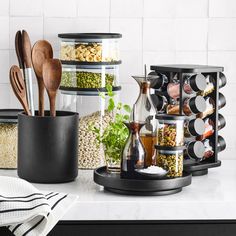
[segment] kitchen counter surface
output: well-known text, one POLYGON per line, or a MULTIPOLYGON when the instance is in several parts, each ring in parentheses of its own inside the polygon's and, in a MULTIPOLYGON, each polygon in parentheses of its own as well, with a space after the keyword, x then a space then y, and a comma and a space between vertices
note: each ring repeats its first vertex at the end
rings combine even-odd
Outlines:
MULTIPOLYGON (((38 189, 48 191, 55 191, 76 194, 80 197, 72 209, 66 214, 62 220, 74 220, 72 221, 81 220, 195 220, 236 219, 236 161, 222 161, 222 166, 218 168, 210 169, 208 175, 197 177, 193 177, 192 183, 189 187, 184 188, 182 192, 173 195, 163 196, 149 196, 147 197, 119 195, 107 192, 104 192, 103 188, 93 182, 93 171, 83 170, 79 170, 79 175, 75 182, 63 184, 34 184, 38 189)), ((0 175, 11 176, 17 176, 16 171, 12 170, 0 170, 0 175)))

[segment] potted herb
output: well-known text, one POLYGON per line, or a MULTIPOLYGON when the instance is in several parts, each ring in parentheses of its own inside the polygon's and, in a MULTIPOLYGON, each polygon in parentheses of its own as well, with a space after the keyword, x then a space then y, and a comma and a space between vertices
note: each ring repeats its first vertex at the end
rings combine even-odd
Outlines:
MULTIPOLYGON (((112 86, 107 84, 106 88, 107 90, 107 94, 109 98, 107 111, 111 114, 113 118, 105 129, 103 130, 95 124, 90 125, 90 129, 96 134, 96 140, 98 145, 102 144, 104 149, 105 159, 108 171, 112 172, 116 172, 120 171, 120 167, 121 155, 122 152, 129 134, 129 130, 124 123, 129 121, 131 109, 129 105, 123 105, 121 102, 115 103, 114 98, 114 94, 112 90, 112 86)), ((100 92, 100 96, 105 100, 105 94, 100 92)))

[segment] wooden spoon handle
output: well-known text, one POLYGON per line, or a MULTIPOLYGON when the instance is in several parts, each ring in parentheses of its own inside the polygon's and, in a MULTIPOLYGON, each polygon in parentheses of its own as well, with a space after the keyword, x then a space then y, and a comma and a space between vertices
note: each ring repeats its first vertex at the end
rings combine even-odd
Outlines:
POLYGON ((50 100, 49 98, 50 102, 50 115, 53 117, 57 116, 56 115, 56 110, 55 106, 56 102, 56 92, 51 92, 53 91, 49 92, 49 94, 50 100))
POLYGON ((45 89, 44 84, 42 79, 38 79, 37 82, 38 80, 38 93, 39 109, 39 114, 37 115, 41 116, 44 116, 44 91, 45 89))

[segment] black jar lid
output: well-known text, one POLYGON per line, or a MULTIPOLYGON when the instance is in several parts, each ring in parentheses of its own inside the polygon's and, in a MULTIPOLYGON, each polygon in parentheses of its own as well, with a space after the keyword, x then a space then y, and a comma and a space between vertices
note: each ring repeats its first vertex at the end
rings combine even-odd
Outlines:
POLYGON ((220 72, 219 79, 219 88, 221 88, 225 86, 227 82, 226 75, 225 77, 224 73, 220 72))
POLYGON ((206 109, 206 103, 205 99, 201 96, 195 96, 197 97, 193 97, 189 99, 189 106, 192 112, 196 114, 199 113, 204 112, 206 109))
POLYGON ((191 76, 189 79, 190 85, 192 89, 196 92, 205 90, 207 84, 206 83, 206 79, 204 75, 202 74, 198 74, 191 76))
POLYGON ((188 128, 189 131, 192 136, 196 136, 201 135, 204 133, 205 129, 205 124, 203 120, 199 118, 197 118, 197 119, 189 121, 188 128))
POLYGON ((61 33, 63 34, 58 34, 59 39, 60 38, 71 39, 104 39, 121 38, 122 36, 122 34, 116 33, 61 33))
POLYGON ((224 150, 225 150, 226 146, 226 144, 225 139, 221 136, 219 134, 218 139, 218 145, 217 146, 218 152, 220 152, 224 150))
POLYGON ((19 109, 0 109, 0 123, 17 123, 18 121, 18 114, 21 112, 23 112, 23 110, 19 109))
POLYGON ((149 75, 153 75, 153 76, 155 75, 156 76, 155 83, 153 82, 152 86, 151 87, 155 89, 159 89, 163 87, 166 82, 167 80, 168 82, 168 79, 166 75, 161 73, 152 71, 152 72, 149 73, 149 75))
POLYGON ((219 93, 219 97, 218 106, 219 109, 223 108, 226 104, 226 100, 225 96, 221 93, 219 93))
POLYGON ((225 127, 226 123, 226 121, 223 115, 219 114, 218 115, 218 130, 223 129, 225 127))
POLYGON ((200 141, 194 141, 189 143, 187 148, 187 152, 189 156, 195 159, 199 159, 203 157, 204 155, 205 149, 204 144, 200 141))
POLYGON ((161 120, 185 120, 186 117, 181 115, 175 115, 161 114, 157 114, 155 117, 156 119, 161 120))
POLYGON ((186 149, 186 146, 173 146, 175 147, 168 146, 154 145, 156 147, 154 148, 158 150, 171 151, 181 151, 186 149))

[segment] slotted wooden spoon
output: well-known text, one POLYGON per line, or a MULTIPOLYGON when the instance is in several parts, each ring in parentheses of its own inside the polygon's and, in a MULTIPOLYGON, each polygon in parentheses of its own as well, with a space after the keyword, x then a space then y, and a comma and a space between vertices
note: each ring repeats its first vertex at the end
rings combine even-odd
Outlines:
POLYGON ((34 45, 32 49, 32 62, 33 66, 36 76, 38 84, 38 90, 39 110, 39 116, 44 116, 44 90, 43 72, 42 74, 43 67, 43 63, 48 59, 54 58, 53 57, 53 50, 51 45, 48 41, 44 40, 38 40, 34 45))
POLYGON ((59 59, 48 59, 44 62, 43 67, 43 79, 45 87, 47 91, 50 103, 50 115, 52 116, 56 116, 56 111, 55 107, 56 95, 61 82, 62 68, 61 63, 59 59))
POLYGON ((26 114, 29 115, 31 115, 31 112, 30 112, 27 100, 26 89, 24 80, 20 69, 18 66, 15 65, 10 68, 10 76, 9 74, 10 79, 10 83, 15 94, 18 99, 22 105, 26 114))

